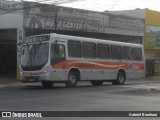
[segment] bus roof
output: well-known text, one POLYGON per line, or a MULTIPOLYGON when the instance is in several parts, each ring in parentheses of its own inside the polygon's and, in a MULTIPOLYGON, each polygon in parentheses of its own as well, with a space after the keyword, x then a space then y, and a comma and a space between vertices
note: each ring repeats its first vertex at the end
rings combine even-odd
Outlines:
POLYGON ((72 40, 82 41, 89 42, 93 42, 98 43, 96 42, 101 43, 105 43, 108 44, 106 43, 110 44, 119 45, 130 46, 143 47, 143 45, 141 44, 129 43, 123 42, 115 41, 104 39, 99 39, 93 38, 83 37, 75 36, 67 35, 52 33, 48 34, 44 34, 36 35, 27 37, 25 38, 34 37, 43 36, 50 35, 50 36, 55 38, 56 39, 72 40))
POLYGON ((53 38, 58 38, 66 40, 66 39, 69 40, 86 41, 84 42, 93 42, 98 43, 96 42, 101 43, 105 43, 108 44, 106 43, 110 44, 121 45, 132 46, 143 47, 143 45, 141 44, 129 43, 116 41, 101 39, 89 38, 85 37, 81 37, 68 35, 57 34, 55 33, 51 33, 51 36, 55 37, 53 38))

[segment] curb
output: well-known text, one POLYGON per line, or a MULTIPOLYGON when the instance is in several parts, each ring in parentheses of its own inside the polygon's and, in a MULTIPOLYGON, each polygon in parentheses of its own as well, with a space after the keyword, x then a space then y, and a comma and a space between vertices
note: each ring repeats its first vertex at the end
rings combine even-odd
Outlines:
POLYGON ((160 91, 160 87, 155 87, 157 88, 152 88, 148 90, 150 91, 160 91))
POLYGON ((1 88, 9 87, 22 85, 19 83, 12 83, 14 84, 11 83, 9 84, 4 84, 0 85, 0 89, 1 88))
POLYGON ((145 79, 149 79, 160 80, 160 76, 154 76, 150 77, 145 77, 145 79))

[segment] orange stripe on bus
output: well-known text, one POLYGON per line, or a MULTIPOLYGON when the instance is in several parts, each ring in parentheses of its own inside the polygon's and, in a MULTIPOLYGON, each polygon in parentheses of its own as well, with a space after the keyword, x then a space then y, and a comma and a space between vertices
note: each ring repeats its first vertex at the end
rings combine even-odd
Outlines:
POLYGON ((127 70, 131 69, 136 70, 144 70, 144 64, 142 63, 132 63, 132 64, 131 68, 128 62, 102 62, 86 61, 70 60, 66 60, 64 61, 59 63, 53 66, 53 68, 58 69, 68 69, 74 67, 76 67, 80 69, 103 69, 112 70, 121 69, 119 68, 127 70))

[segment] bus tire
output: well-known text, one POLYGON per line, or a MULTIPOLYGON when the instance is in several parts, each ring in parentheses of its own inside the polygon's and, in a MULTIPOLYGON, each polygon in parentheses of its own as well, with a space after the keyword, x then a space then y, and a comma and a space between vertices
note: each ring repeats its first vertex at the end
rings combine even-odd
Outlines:
POLYGON ((115 85, 123 85, 125 81, 126 77, 125 72, 123 71, 119 71, 117 75, 117 80, 112 81, 112 84, 115 85))
POLYGON ((103 83, 103 81, 90 81, 93 86, 101 86, 103 83))
POLYGON ((66 87, 70 88, 75 87, 76 87, 76 86, 78 82, 78 74, 77 76, 76 72, 72 71, 70 73, 69 71, 68 79, 69 80, 65 83, 66 87))
POLYGON ((53 82, 47 81, 41 81, 43 87, 46 88, 51 88, 53 86, 53 82))

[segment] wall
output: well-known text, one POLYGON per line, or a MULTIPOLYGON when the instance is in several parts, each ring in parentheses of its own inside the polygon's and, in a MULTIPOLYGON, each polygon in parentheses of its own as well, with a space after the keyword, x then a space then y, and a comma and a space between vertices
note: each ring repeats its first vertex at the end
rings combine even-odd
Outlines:
POLYGON ((22 2, 18 2, 12 1, 1 0, 0 3, 0 27, 1 29, 14 28, 18 28, 23 27, 23 7, 22 2))
POLYGON ((106 11, 104 12, 109 13, 117 15, 124 15, 136 18, 145 19, 146 17, 146 13, 145 15, 146 10, 144 9, 132 9, 134 10, 129 10, 115 11, 106 11))
POLYGON ((26 2, 24 4, 26 9, 24 11, 24 26, 25 28, 46 29, 67 30, 65 31, 80 31, 89 32, 102 33, 119 34, 137 36, 144 36, 144 22, 142 19, 124 16, 125 15, 116 15, 99 12, 95 12, 91 11, 77 9, 62 7, 53 6, 34 3, 30 3, 26 2))
MULTIPOLYGON (((145 65, 148 66, 150 66, 149 68, 149 69, 153 69, 152 71, 152 75, 160 75, 160 12, 147 9, 146 10, 145 30, 145 51, 146 63, 149 63, 145 65), (152 63, 150 62, 155 63, 151 66, 149 65, 152 63)), ((151 74, 150 72, 149 74, 151 74)))
POLYGON ((0 28, 6 29, 9 28, 19 28, 23 27, 23 14, 15 13, 10 13, 6 14, 0 15, 0 28))

